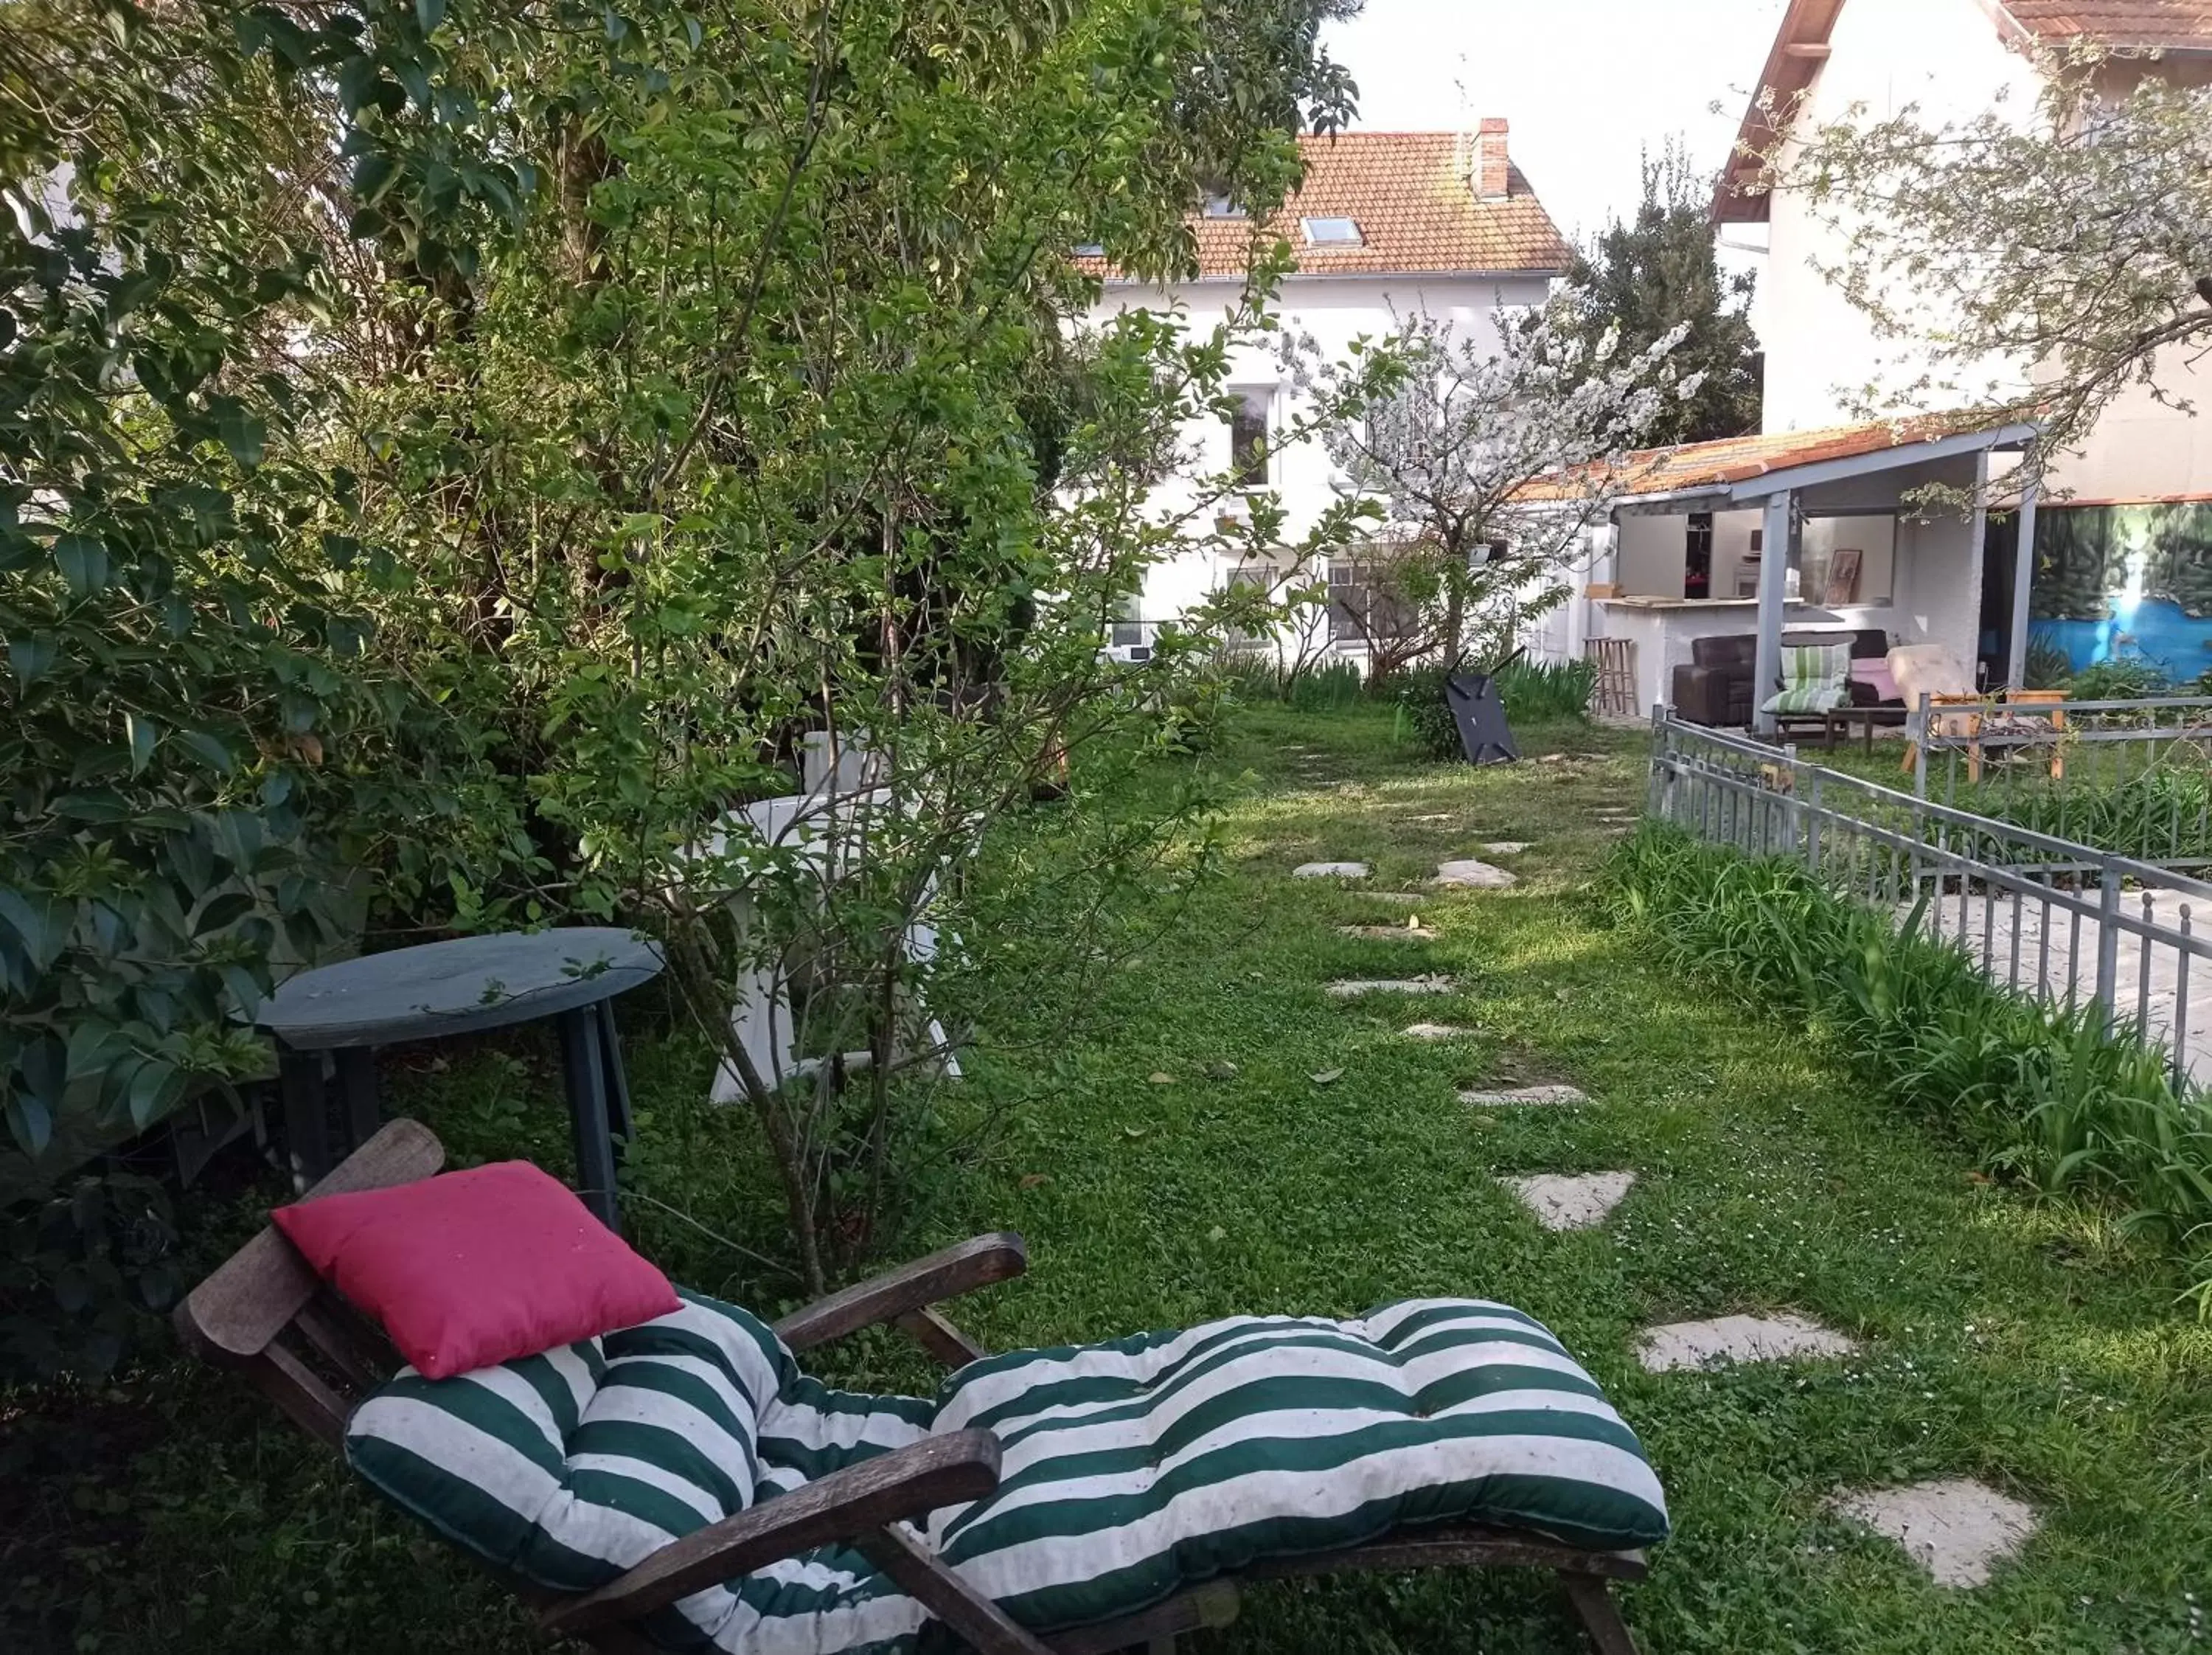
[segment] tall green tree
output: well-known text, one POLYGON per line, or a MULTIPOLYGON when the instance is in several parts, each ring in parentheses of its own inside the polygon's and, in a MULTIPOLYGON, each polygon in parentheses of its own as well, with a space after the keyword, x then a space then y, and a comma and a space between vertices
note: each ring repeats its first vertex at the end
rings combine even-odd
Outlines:
POLYGON ((1748 317, 1755 277, 1721 271, 1708 214, 1712 186, 1672 140, 1657 157, 1644 158, 1642 202, 1632 222, 1616 219, 1578 252, 1569 274, 1582 335, 1590 347, 1616 331, 1621 348, 1632 354, 1680 330, 1682 337, 1670 361, 1694 391, 1668 404, 1647 435, 1655 445, 1693 442, 1742 435, 1759 429, 1761 405, 1761 353, 1748 317))

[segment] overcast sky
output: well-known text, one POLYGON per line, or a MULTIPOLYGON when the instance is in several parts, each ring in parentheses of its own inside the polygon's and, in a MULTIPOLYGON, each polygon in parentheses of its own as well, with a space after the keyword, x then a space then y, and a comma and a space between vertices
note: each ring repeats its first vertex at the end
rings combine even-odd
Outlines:
POLYGON ((1329 28, 1329 49, 1359 82, 1359 126, 1375 130, 1449 130, 1480 117, 1503 116, 1512 123, 1511 153, 1564 232, 1577 239, 1632 210, 1640 197, 1639 151, 1658 149, 1670 134, 1684 136, 1700 168, 1715 172, 1724 161, 1785 7, 1785 0, 1368 0, 1361 16, 1329 28))

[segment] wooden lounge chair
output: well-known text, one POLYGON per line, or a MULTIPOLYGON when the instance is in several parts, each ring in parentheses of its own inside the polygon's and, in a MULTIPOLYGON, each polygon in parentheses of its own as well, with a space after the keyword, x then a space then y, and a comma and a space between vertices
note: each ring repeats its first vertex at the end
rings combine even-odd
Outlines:
MULTIPOLYGON (((757 1503, 672 1542, 599 1590, 565 1597, 510 1579, 547 1631, 627 1655, 653 1649, 635 1623, 693 1593, 836 1541, 853 1545, 903 1591, 984 1655, 1093 1655, 1136 1646, 1171 1652, 1177 1634, 1227 1623, 1237 1611, 1237 1582, 1218 1579, 1121 1620, 1041 1635, 1023 1628, 918 1542, 906 1521, 988 1495, 1000 1479, 1000 1445, 988 1430, 969 1429, 933 1435, 757 1503)), ((328 1290, 273 1226, 264 1228, 192 1291, 175 1313, 185 1345, 204 1359, 237 1368, 310 1434, 340 1448, 351 1407, 398 1370, 398 1360, 378 1331, 328 1290)), ((1635 1655, 1636 1647, 1607 1587, 1646 1575, 1643 1553, 1580 1550, 1534 1533, 1457 1526, 1409 1530, 1347 1551, 1275 1559, 1243 1572, 1240 1579, 1444 1567, 1514 1567, 1552 1571, 1601 1655, 1635 1655)), ((941 1300, 1021 1274, 1027 1260, 1020 1237, 1003 1232, 961 1244, 827 1298, 775 1323, 774 1332, 795 1352, 873 1326, 896 1323, 948 1366, 968 1363, 983 1354, 934 1308, 941 1300)), ((404 1118, 391 1122, 316 1185, 307 1198, 403 1183, 432 1176, 442 1165, 443 1148, 427 1127, 404 1118)))

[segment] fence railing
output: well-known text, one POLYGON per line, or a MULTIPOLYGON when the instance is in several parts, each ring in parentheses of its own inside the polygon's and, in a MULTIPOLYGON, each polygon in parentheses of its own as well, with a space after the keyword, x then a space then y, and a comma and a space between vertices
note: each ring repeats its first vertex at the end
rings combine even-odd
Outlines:
POLYGON ((2039 701, 1997 697, 1935 704, 1925 695, 1908 716, 1907 733, 1914 746, 1914 794, 2172 867, 2212 867, 2212 697, 2107 701, 2039 701))
POLYGON ((1655 712, 1649 811, 1703 839, 1757 856, 1790 856, 1838 890, 1902 919, 1917 910, 1928 930, 1963 945, 1992 981, 2053 1005, 2076 1007, 2093 1001, 2112 1023, 2128 1023, 2169 1050, 2175 1080, 2212 1076, 2212 928, 2199 929, 2197 917, 2212 915, 2212 886, 2172 869, 1881 785, 1801 759, 1794 747, 1780 749, 1674 719, 1666 708, 1655 712))

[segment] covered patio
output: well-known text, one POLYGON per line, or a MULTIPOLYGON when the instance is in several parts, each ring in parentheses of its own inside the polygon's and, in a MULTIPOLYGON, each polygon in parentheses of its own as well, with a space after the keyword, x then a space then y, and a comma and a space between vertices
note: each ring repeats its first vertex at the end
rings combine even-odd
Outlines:
MULTIPOLYGON (((2022 451, 2037 435, 2031 424, 1978 425, 1946 416, 1684 446, 1630 456, 1609 520, 1594 532, 1586 586, 1538 642, 1546 652, 1569 658, 1604 653, 1624 669, 1639 717, 1674 701, 1676 668, 1691 665, 1700 640, 1738 638, 1753 655, 1748 718, 1756 733, 1772 734, 1776 719, 1760 709, 1778 683, 1785 634, 1881 634, 1887 645, 1938 644, 1972 673, 1977 666, 2018 688, 2025 669, 2031 560, 2004 554, 1997 569, 1984 568, 1992 481, 2013 472, 2002 456, 2022 451)), ((2037 497, 2031 480, 2002 509, 2019 514, 2021 545, 2032 545, 2037 497)))

